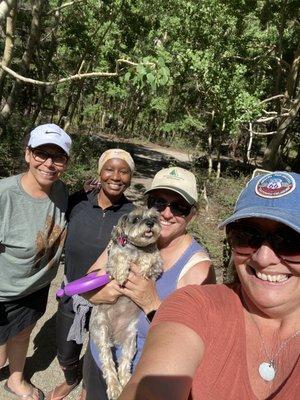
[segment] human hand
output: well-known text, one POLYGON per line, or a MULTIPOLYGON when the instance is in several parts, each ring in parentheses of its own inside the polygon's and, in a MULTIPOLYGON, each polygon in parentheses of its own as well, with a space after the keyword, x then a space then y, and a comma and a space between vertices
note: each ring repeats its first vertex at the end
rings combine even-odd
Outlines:
POLYGON ((122 294, 118 291, 119 287, 118 283, 114 280, 113 280, 107 284, 99 289, 83 293, 80 295, 90 302, 95 305, 104 304, 102 303, 109 304, 114 304, 121 295, 122 294))
POLYGON ((128 297, 133 301, 147 314, 151 311, 157 309, 161 303, 161 301, 157 293, 155 281, 141 276, 139 271, 139 267, 135 264, 131 263, 130 272, 128 278, 123 287, 118 287, 119 293, 128 297))

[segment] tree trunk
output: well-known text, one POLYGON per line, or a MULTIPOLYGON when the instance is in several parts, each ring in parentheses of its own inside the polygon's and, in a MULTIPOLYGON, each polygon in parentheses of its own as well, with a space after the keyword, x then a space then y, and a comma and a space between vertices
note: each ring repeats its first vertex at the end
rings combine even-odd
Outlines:
POLYGON ((16 7, 17 5, 17 0, 3 0, 0 4, 0 21, 5 19, 8 14, 9 14, 10 10, 16 7))
POLYGON ((291 66, 286 85, 285 99, 282 103, 281 108, 281 114, 284 114, 286 109, 289 109, 289 116, 280 118, 278 124, 277 131, 272 138, 265 152, 263 162, 263 168, 271 170, 275 169, 281 154, 281 150, 280 148, 286 137, 287 129, 298 113, 300 108, 300 41, 299 41, 292 66, 291 66))
MULTIPOLYGON (((61 14, 58 10, 54 15, 55 21, 54 26, 51 30, 51 40, 47 57, 44 63, 44 69, 40 74, 45 82, 49 76, 50 70, 51 60, 56 52, 57 46, 57 33, 59 26, 61 14)), ((43 86, 38 88, 37 105, 33 114, 32 119, 32 124, 34 125, 39 117, 41 113, 42 106, 46 95, 49 89, 43 86)), ((62 5, 62 0, 58 0, 57 6, 58 8, 62 5)), ((41 66, 41 62, 40 60, 38 70, 40 71, 42 70, 41 66)))
MULTIPOLYGON (((16 2, 15 1, 15 6, 11 10, 7 18, 6 25, 5 45, 2 60, 2 65, 9 67, 12 59, 13 53, 14 43, 15 21, 17 6, 16 2)), ((4 80, 6 73, 3 69, 0 69, 0 99, 2 99, 3 92, 4 80)))
POLYGON ((212 174, 213 167, 212 152, 212 144, 213 142, 212 131, 214 116, 215 113, 213 109, 211 118, 208 124, 208 164, 208 176, 209 178, 212 174))
MULTIPOLYGON (((34 52, 36 48, 39 43, 41 30, 41 12, 42 6, 44 2, 41 0, 32 0, 32 17, 30 33, 29 38, 27 43, 27 47, 22 57, 21 64, 21 74, 26 77, 34 52)), ((1 115, 6 121, 10 116, 16 101, 17 96, 22 85, 22 82, 16 81, 13 85, 11 92, 1 111, 1 115)))

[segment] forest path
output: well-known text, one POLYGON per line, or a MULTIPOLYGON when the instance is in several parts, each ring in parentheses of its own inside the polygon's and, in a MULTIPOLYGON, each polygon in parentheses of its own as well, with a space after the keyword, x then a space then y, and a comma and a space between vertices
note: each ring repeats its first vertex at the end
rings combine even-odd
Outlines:
MULTIPOLYGON (((55 295, 57 289, 59 288, 63 278, 63 265, 61 265, 57 275, 51 285, 46 313, 38 322, 31 336, 29 351, 27 357, 25 369, 26 376, 31 380, 33 384, 40 388, 46 393, 63 381, 63 375, 56 358, 55 333, 55 316, 57 308, 57 303, 55 295)), ((99 139, 106 142, 107 148, 118 147, 122 148, 130 152, 134 157, 136 165, 136 169, 130 190, 128 190, 128 197, 138 202, 143 196, 144 191, 150 187, 151 180, 157 171, 172 164, 188 168, 192 160, 192 154, 166 147, 149 144, 136 144, 128 140, 124 140, 120 141, 108 136, 97 136, 97 140, 99 139)), ((8 400, 14 398, 2 388, 8 376, 8 365, 0 371, 0 400, 8 400)), ((65 399, 70 400, 78 400, 81 388, 81 384, 65 399)))

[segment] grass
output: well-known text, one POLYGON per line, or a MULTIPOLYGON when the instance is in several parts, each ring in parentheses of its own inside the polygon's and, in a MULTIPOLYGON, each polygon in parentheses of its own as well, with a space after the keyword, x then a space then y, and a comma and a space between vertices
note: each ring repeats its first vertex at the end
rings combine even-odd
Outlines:
MULTIPOLYGON (((238 195, 244 186, 249 177, 242 176, 238 178, 227 177, 216 180, 206 180, 205 184, 206 190, 207 201, 204 201, 203 195, 200 199, 200 204, 197 216, 190 227, 190 230, 200 243, 202 243, 209 253, 216 270, 219 283, 225 277, 229 279, 226 269, 229 263, 229 251, 226 243, 224 230, 218 228, 219 223, 228 217, 232 213, 238 195)), ((199 174, 203 173, 203 171, 199 171, 199 174)))

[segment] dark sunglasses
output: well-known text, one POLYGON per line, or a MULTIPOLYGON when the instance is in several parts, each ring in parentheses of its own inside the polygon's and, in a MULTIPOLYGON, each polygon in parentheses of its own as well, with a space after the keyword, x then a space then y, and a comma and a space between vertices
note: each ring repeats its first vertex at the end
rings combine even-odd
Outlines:
POLYGON ((163 198, 151 196, 149 196, 147 202, 148 209, 153 208, 160 212, 164 211, 169 205, 171 211, 173 215, 178 216, 188 216, 193 206, 192 206, 188 204, 184 204, 177 201, 168 202, 163 198))
POLYGON ((284 225, 282 225, 274 231, 266 232, 250 224, 240 223, 231 223, 226 227, 227 241, 234 252, 242 256, 249 257, 257 251, 261 247, 263 243, 267 242, 279 258, 286 264, 300 264, 300 234, 291 228, 284 225))
POLYGON ((53 164, 57 166, 63 166, 67 163, 68 159, 67 155, 60 153, 52 154, 54 153, 49 153, 43 150, 37 149, 30 149, 32 153, 34 160, 38 162, 43 163, 50 158, 51 159, 53 164))

